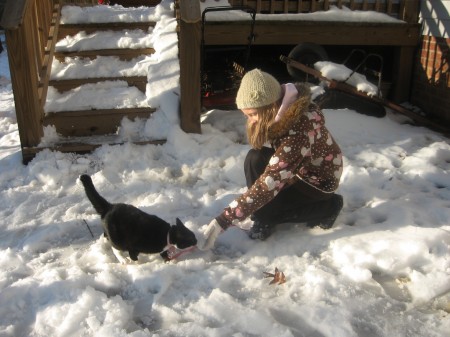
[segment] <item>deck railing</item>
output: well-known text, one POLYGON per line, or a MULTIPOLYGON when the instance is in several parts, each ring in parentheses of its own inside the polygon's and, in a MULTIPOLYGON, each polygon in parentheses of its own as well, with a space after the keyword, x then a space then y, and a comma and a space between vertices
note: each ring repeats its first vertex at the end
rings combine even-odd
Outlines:
POLYGON ((344 6, 352 10, 374 11, 387 14, 392 17, 411 23, 416 23, 419 9, 419 0, 229 0, 230 4, 234 6, 248 6, 254 8, 257 13, 277 14, 284 13, 309 13, 317 11, 329 10, 332 5, 340 8, 344 6))
POLYGON ((98 0, 60 0, 61 6, 67 5, 86 6, 98 5, 98 0))
POLYGON ((11 23, 11 27, 5 27, 6 41, 10 66, 11 79, 14 95, 16 114, 22 148, 35 146, 39 144, 43 134, 42 121, 48 86, 48 82, 59 20, 59 0, 18 0, 14 5, 22 7, 16 10, 24 15, 15 23, 11 23))
POLYGON ((175 0, 175 6, 179 29, 179 49, 180 71, 180 125, 183 131, 197 133, 201 132, 200 125, 201 100, 200 65, 201 20, 200 6, 198 1, 175 0))

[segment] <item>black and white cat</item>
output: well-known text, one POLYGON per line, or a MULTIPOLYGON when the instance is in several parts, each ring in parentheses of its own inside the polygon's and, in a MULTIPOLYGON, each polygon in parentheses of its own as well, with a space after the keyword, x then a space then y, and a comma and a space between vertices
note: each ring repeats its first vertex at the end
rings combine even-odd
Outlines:
POLYGON ((131 205, 122 203, 111 204, 98 193, 93 184, 90 176, 85 174, 80 176, 80 180, 84 187, 87 196, 97 212, 101 217, 105 236, 111 243, 113 251, 115 255, 121 263, 127 263, 126 258, 122 256, 121 251, 128 251, 129 257, 134 261, 138 261, 138 253, 145 253, 150 254, 159 253, 167 261, 174 258, 172 254, 175 247, 181 250, 184 250, 196 246, 197 242, 195 234, 191 231, 177 218, 175 227, 171 225, 157 216, 146 213, 131 205))

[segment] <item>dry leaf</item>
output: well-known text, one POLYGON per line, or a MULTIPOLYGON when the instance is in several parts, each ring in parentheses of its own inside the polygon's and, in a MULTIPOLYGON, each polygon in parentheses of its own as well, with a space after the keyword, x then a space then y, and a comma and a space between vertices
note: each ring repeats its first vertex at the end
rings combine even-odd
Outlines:
POLYGON ((283 272, 278 270, 277 266, 274 273, 264 272, 262 273, 264 274, 266 278, 273 277, 273 281, 272 279, 269 285, 275 284, 279 284, 280 285, 286 282, 286 278, 283 272))

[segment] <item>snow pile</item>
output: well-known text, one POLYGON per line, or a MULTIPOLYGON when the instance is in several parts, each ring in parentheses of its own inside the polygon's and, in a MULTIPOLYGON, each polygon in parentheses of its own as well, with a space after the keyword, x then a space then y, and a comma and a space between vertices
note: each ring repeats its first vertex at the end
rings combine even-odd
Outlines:
MULTIPOLYGON (((51 78, 52 80, 63 79, 74 79, 106 77, 133 76, 146 76, 148 72, 148 61, 151 57, 146 55, 144 56, 140 56, 129 61, 121 60, 111 56, 100 56, 93 60, 86 58, 74 58, 70 59, 70 62, 60 62, 55 59, 52 63, 51 78)), ((65 61, 69 61, 68 57, 65 61)))
POLYGON ((348 68, 342 64, 337 64, 332 62, 326 61, 319 61, 314 64, 315 69, 321 72, 322 76, 340 82, 344 82, 350 85, 355 87, 357 90, 365 93, 369 96, 377 96, 378 92, 378 87, 372 83, 367 80, 367 77, 348 68))
POLYGON ((53 87, 48 87, 47 101, 45 108, 45 112, 58 112, 82 110, 95 109, 114 109, 134 107, 148 107, 146 96, 140 90, 135 87, 129 87, 127 82, 123 81, 105 81, 100 83, 90 84, 85 84, 73 90, 64 93, 60 93, 53 87))
POLYGON ((88 50, 111 49, 129 49, 152 48, 151 38, 152 28, 150 28, 147 32, 140 30, 125 30, 120 32, 106 31, 101 31, 87 35, 86 32, 82 31, 73 36, 67 36, 63 39, 57 42, 55 48, 56 52, 84 51, 88 50))
POLYGON ((172 2, 163 0, 160 5, 153 7, 134 7, 126 8, 120 5, 108 6, 109 11, 105 11, 105 6, 89 6, 83 7, 66 5, 62 9, 60 22, 63 24, 98 23, 115 22, 146 22, 157 21, 162 15, 166 15, 173 12, 172 2))
POLYGON ((20 165, 21 155, 17 132, 6 128, 14 122, 14 107, 10 87, 0 91, 7 113, 0 119, 1 145, 0 195, 2 224, 0 252, 0 331, 3 336, 230 336, 234 335, 283 336, 315 335, 320 336, 446 336, 449 328, 450 240, 450 146, 443 137, 425 129, 399 124, 388 117, 378 119, 347 110, 325 110, 327 123, 344 150, 345 170, 340 191, 345 200, 344 210, 332 230, 308 229, 302 224, 284 224, 265 242, 251 241, 244 232, 234 228, 221 235, 214 250, 210 252, 195 252, 174 263, 164 264, 159 256, 140 255, 138 264, 120 265, 102 236, 100 221, 76 179, 82 173, 91 174, 100 192, 110 201, 131 203, 172 223, 179 217, 197 234, 244 188, 242 164, 249 145, 244 142, 244 119, 240 112, 212 110, 205 115, 201 135, 186 134, 174 126, 169 133, 168 142, 162 146, 103 146, 91 154, 79 155, 43 151, 27 166, 20 165), (276 266, 285 273, 288 282, 278 286, 269 285, 262 272, 272 272, 276 266), (84 219, 94 233, 92 238, 84 219))
POLYGON ((178 57, 178 47, 177 24, 176 19, 170 16, 162 16, 155 27, 153 37, 153 42, 156 53, 151 56, 149 61, 148 76, 148 82, 146 92, 149 106, 156 107, 160 109, 150 117, 145 126, 145 131, 143 136, 158 139, 166 138, 167 132, 173 125, 180 125, 178 113, 179 109, 180 86, 179 81, 180 67, 178 57))
MULTIPOLYGON (((179 124, 178 108, 179 104, 179 74, 177 24, 174 15, 173 1, 165 0, 155 7, 125 8, 121 6, 102 6, 86 7, 64 6, 62 12, 61 23, 81 23, 104 22, 108 16, 117 22, 130 22, 155 21, 156 25, 147 32, 139 31, 114 32, 110 31, 94 33, 87 35, 84 31, 57 42, 58 51, 79 51, 96 49, 135 48, 155 48, 154 54, 137 58, 127 62, 113 57, 102 57, 92 60, 76 58, 67 58, 62 62, 53 60, 51 78, 56 79, 126 76, 148 76, 148 81, 145 94, 121 81, 108 81, 95 84, 87 84, 60 94, 54 87, 49 87, 46 104, 44 108, 46 112, 57 112, 81 110, 93 108, 100 109, 109 109, 129 107, 151 107, 157 109, 148 120, 138 120, 133 123, 124 119, 116 141, 165 139, 171 126, 179 124), (117 13, 112 16, 111 11, 117 13)), ((57 141, 54 129, 46 127, 42 145, 57 141)))
MULTIPOLYGON (((279 14, 275 15, 269 14, 262 14, 258 13, 256 16, 256 20, 265 21, 295 21, 318 21, 341 22, 389 23, 400 24, 404 23, 404 21, 394 18, 386 14, 373 11, 360 11, 356 10, 352 11, 347 7, 343 5, 341 9, 336 6, 330 6, 330 9, 326 11, 318 11, 311 13, 279 14)), ((250 20, 250 15, 242 11, 232 10, 234 11, 222 11, 219 13, 212 11, 206 14, 207 21, 233 21, 250 20)), ((205 0, 200 2, 201 13, 207 8, 218 7, 232 7, 227 0, 205 0)))

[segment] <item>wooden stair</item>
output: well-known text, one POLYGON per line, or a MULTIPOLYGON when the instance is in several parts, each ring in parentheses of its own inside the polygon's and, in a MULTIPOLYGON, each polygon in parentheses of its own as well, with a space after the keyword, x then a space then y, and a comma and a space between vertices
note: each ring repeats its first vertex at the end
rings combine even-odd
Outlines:
POLYGON ((107 30, 118 31, 126 29, 132 30, 139 29, 145 31, 147 31, 149 27, 154 27, 156 22, 130 22, 126 23, 120 22, 111 22, 109 23, 91 23, 69 24, 60 24, 58 34, 59 39, 69 35, 72 36, 82 31, 86 32, 86 34, 90 34, 101 30, 105 31, 107 30))
POLYGON ((54 57, 63 63, 67 56, 71 58, 77 57, 93 59, 97 58, 99 56, 116 56, 122 60, 130 60, 135 58, 141 55, 151 55, 156 51, 152 48, 146 48, 144 49, 109 49, 93 50, 81 51, 69 52, 71 51, 63 52, 55 52, 54 57))
POLYGON ((90 78, 73 79, 51 80, 49 81, 49 85, 54 87, 60 92, 68 91, 85 84, 95 83, 107 81, 115 81, 119 80, 127 82, 129 86, 134 86, 138 88, 141 92, 145 93, 146 86, 147 82, 147 76, 124 76, 122 77, 112 77, 90 78))
MULTIPOLYGON (((132 107, 130 108, 98 109, 87 110, 83 109, 72 111, 47 111, 42 121, 44 126, 52 125, 56 128, 56 132, 63 137, 89 137, 116 133, 124 116, 130 119, 141 118, 149 118, 156 109, 149 107, 132 107)), ((113 22, 105 23, 60 24, 57 37, 58 41, 68 36, 73 36, 84 31, 87 35, 103 31, 112 31, 117 32, 129 30, 140 30, 147 32, 150 28, 155 26, 155 22, 113 22)), ((55 88, 58 92, 63 93, 76 89, 87 84, 97 84, 108 81, 125 81, 129 87, 135 87, 145 94, 146 86, 148 80, 146 75, 141 76, 102 77, 59 79, 53 79, 49 81, 49 85, 55 88)), ((100 56, 109 56, 128 61, 143 55, 151 55, 156 51, 152 48, 131 49, 126 48, 122 49, 106 49, 75 51, 54 51, 54 58, 63 63, 67 58, 94 59, 100 56)), ((97 146, 81 145, 82 141, 76 144, 76 148, 87 148, 87 151, 97 146)), ((73 150, 73 146, 56 144, 54 148, 67 148, 73 150)), ((154 143, 161 143, 160 139, 154 143)))

